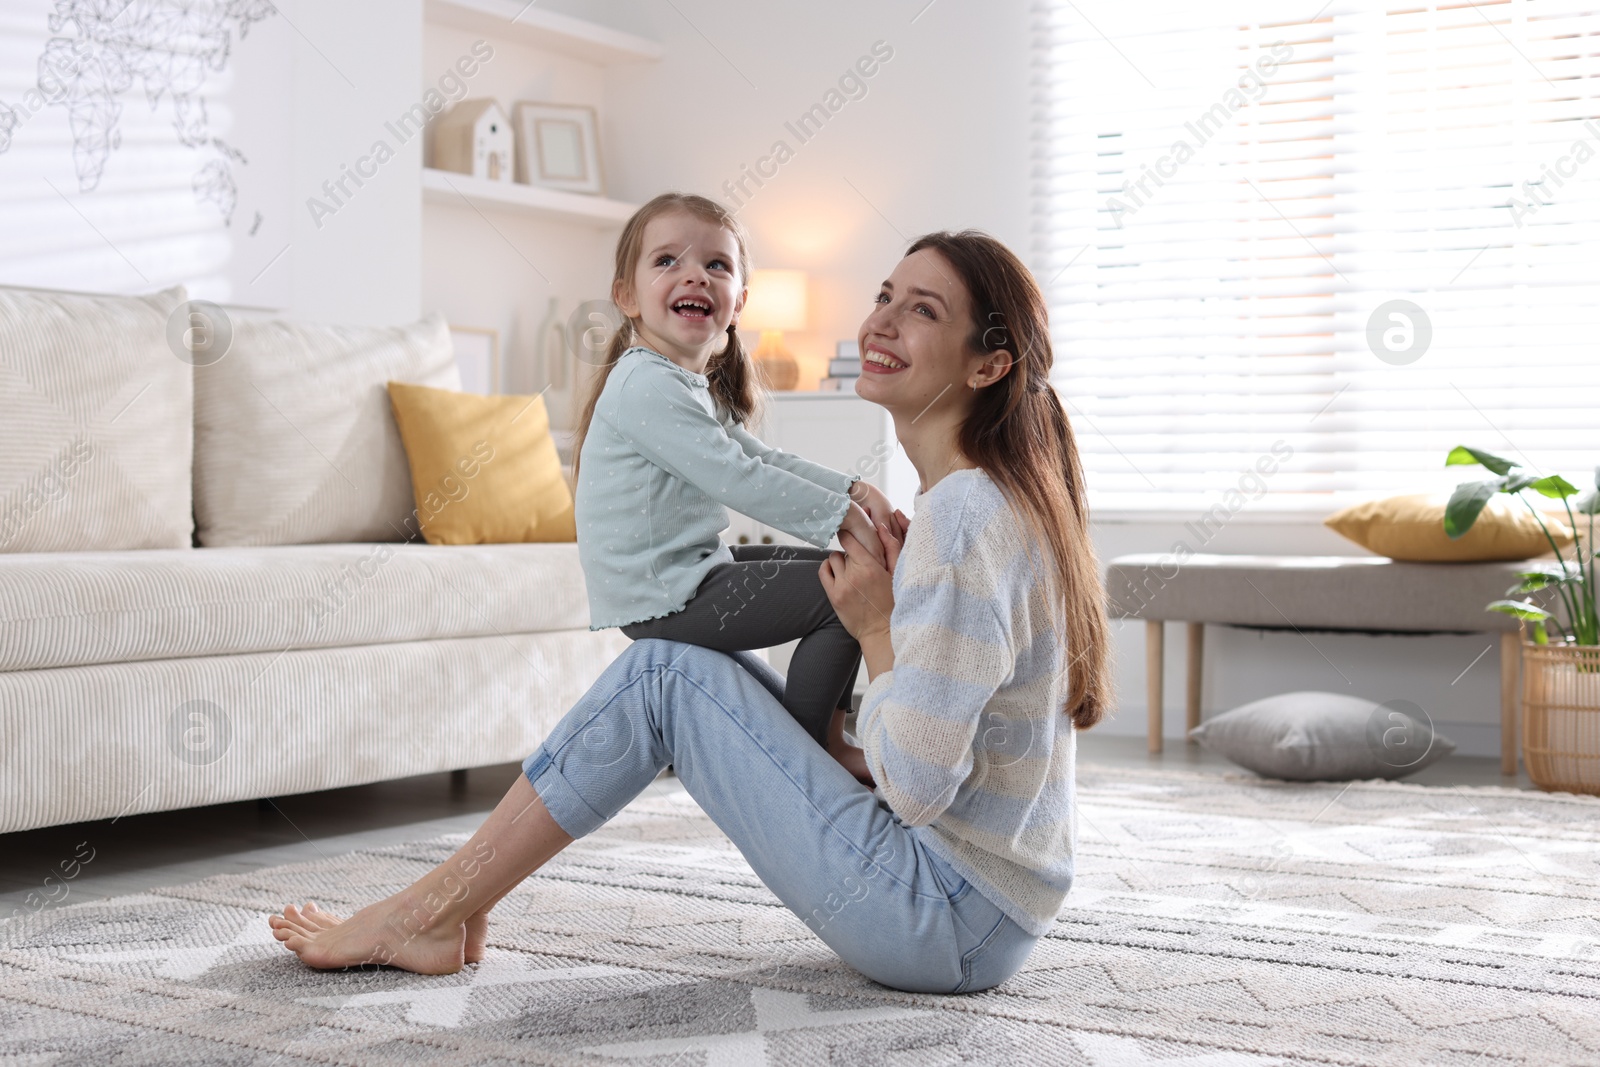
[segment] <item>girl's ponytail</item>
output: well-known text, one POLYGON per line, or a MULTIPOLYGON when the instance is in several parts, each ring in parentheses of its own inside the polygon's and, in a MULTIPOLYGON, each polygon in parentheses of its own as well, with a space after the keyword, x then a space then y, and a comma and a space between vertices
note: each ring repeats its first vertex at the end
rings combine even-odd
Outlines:
POLYGON ((728 342, 722 351, 713 357, 707 369, 711 393, 716 403, 730 413, 737 424, 749 424, 757 415, 758 407, 754 365, 744 349, 735 324, 728 327, 728 342))
POLYGON ((609 341, 604 358, 592 377, 592 384, 578 421, 572 448, 573 479, 575 485, 581 461, 582 446, 592 420, 597 403, 611 372, 620 358, 633 344, 633 328, 630 321, 622 317, 621 322, 609 341))

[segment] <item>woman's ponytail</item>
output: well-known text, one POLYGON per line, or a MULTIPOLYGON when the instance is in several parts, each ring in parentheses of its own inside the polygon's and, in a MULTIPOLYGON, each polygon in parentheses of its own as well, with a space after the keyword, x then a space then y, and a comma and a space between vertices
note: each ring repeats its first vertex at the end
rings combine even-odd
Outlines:
POLYGON ((912 243, 907 255, 927 248, 938 252, 955 270, 972 298, 974 329, 968 345, 975 353, 1006 352, 1010 358, 1010 372, 978 392, 972 409, 958 432, 961 453, 986 472, 1003 492, 1054 565, 1048 587, 1062 610, 1067 677, 1066 711, 1077 729, 1092 727, 1108 713, 1112 700, 1105 593, 1090 535, 1085 481, 1075 437, 1060 398, 1048 380, 1053 361, 1045 299, 1023 264, 1003 244, 980 232, 928 234, 912 243))

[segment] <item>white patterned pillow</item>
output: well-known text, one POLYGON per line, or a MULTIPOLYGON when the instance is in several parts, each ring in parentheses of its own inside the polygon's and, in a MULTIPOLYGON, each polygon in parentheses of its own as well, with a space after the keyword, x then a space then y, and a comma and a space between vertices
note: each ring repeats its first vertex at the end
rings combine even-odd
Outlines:
POLYGON ((102 296, 0 287, 0 552, 188 548, 191 544, 192 367, 173 352, 167 340, 169 316, 188 299, 182 287, 144 296, 102 296))
POLYGON ((437 313, 410 326, 387 328, 325 326, 275 320, 234 322, 231 347, 220 361, 195 367, 195 502, 200 542, 208 547, 406 540, 414 504, 408 465, 385 390, 388 380, 459 390, 459 376, 446 321, 437 313))

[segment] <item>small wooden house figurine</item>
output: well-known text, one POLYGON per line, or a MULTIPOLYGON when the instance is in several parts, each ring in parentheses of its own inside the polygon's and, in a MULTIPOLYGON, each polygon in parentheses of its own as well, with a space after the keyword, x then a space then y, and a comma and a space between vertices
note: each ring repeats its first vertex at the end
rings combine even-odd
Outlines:
POLYGON ((462 100, 439 119, 434 130, 434 164, 436 168, 465 174, 494 181, 512 182, 514 138, 511 126, 503 110, 492 98, 462 100))

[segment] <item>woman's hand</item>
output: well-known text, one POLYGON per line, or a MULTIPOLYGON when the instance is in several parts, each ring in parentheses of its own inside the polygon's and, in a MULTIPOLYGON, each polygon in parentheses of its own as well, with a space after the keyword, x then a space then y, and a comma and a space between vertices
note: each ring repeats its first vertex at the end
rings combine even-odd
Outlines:
MULTIPOLYGON (((865 510, 871 521, 874 528, 881 525, 887 525, 892 532, 896 530, 895 510, 884 493, 873 485, 865 481, 857 481, 850 488, 849 496, 865 510)), ((865 542, 870 548, 874 543, 874 539, 869 539, 865 542)))
POLYGON ((859 504, 851 503, 841 523, 838 533, 842 545, 847 535, 852 537, 858 544, 871 551, 875 559, 881 564, 886 561, 874 521, 859 504))
POLYGON ((824 588, 839 618, 849 633, 865 646, 871 640, 888 636, 894 601, 892 571, 898 560, 902 543, 888 526, 877 528, 877 548, 885 555, 882 560, 849 531, 841 532, 840 539, 845 551, 832 553, 821 565, 819 573, 824 588))

